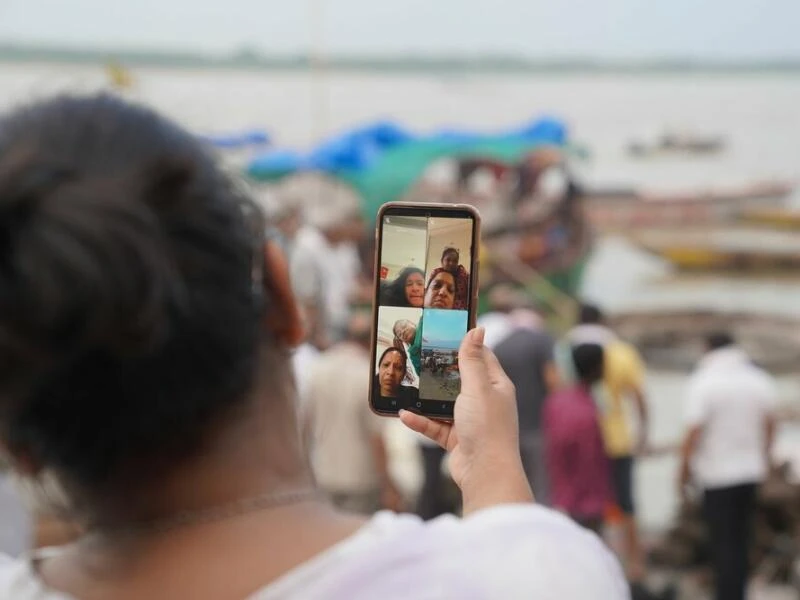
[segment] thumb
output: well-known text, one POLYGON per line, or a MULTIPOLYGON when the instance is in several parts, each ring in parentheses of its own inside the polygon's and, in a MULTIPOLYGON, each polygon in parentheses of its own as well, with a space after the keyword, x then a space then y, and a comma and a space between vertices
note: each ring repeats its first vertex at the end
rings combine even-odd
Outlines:
POLYGON ((467 333, 461 343, 458 356, 462 391, 469 393, 483 389, 487 385, 489 376, 484 351, 484 344, 485 328, 476 328, 467 333))

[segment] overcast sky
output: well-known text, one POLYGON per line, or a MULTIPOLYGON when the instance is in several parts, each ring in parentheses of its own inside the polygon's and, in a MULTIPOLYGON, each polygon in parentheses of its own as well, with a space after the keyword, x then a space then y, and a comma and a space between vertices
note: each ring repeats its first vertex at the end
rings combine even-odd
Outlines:
POLYGON ((410 50, 436 53, 451 52, 499 52, 540 56, 580 56, 622 58, 677 56, 704 58, 739 58, 800 57, 800 0, 281 0, 0 0, 0 41, 102 46, 229 51, 248 45, 267 50, 290 52, 309 48, 312 6, 322 6, 325 47, 332 52, 395 53, 410 50))

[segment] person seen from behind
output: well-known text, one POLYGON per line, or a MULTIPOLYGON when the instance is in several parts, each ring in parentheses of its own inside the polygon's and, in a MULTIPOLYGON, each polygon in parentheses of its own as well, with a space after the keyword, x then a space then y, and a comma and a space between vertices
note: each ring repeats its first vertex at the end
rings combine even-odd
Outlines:
POLYGON ((509 331, 496 345, 494 351, 503 369, 515 385, 520 434, 520 451, 524 468, 538 502, 549 506, 550 500, 547 470, 545 460, 542 420, 542 408, 547 397, 556 391, 559 385, 558 373, 554 360, 554 340, 544 327, 541 318, 534 311, 518 309, 507 315, 509 331))
POLYGON ((0 442, 16 474, 30 481, 55 481, 66 499, 59 510, 81 524, 83 533, 74 543, 19 559, 0 556, 0 597, 21 600, 119 600, 131 598, 213 600, 461 598, 475 600, 551 597, 566 600, 629 598, 618 562, 597 539, 565 517, 535 504, 519 458, 514 390, 476 329, 465 336, 459 351, 462 385, 452 424, 438 423, 406 411, 400 415, 403 424, 444 446, 451 454, 451 472, 463 495, 464 519, 449 517, 426 523, 417 517, 384 512, 369 519, 338 511, 315 485, 299 433, 290 350, 304 335, 285 259, 257 205, 239 190, 196 136, 151 110, 108 95, 54 97, 21 107, 0 119, 0 314, 0 442))
POLYGON ((636 456, 647 451, 649 419, 645 388, 645 364, 636 348, 631 344, 619 338, 606 323, 603 313, 594 305, 584 304, 579 307, 577 325, 568 332, 557 348, 556 352, 560 373, 567 381, 575 379, 571 358, 571 349, 582 344, 600 344, 604 349, 604 369, 602 381, 593 390, 594 400, 598 403, 606 450, 611 460, 611 471, 615 503, 622 513, 622 525, 624 533, 624 558, 629 578, 635 582, 644 580, 645 574, 644 555, 641 547, 636 519, 636 507, 634 499, 636 456), (634 425, 629 419, 629 405, 633 406, 638 422, 634 425))
POLYGON ((770 466, 775 427, 775 412, 778 405, 776 383, 770 375, 753 364, 750 358, 727 332, 711 334, 707 340, 707 353, 700 361, 690 381, 685 402, 686 435, 682 446, 678 493, 686 500, 693 485, 702 493, 703 514, 709 529, 716 600, 745 600, 758 487, 766 479, 770 466))
POLYGON ((364 225, 357 205, 352 204, 348 197, 332 197, 306 205, 303 224, 296 234, 293 242, 290 263, 293 289, 305 313, 309 329, 308 340, 321 351, 344 337, 347 327, 351 301, 359 292, 359 280, 362 270, 357 246, 363 236, 364 225))
POLYGON ((388 458, 384 437, 386 420, 374 414, 365 400, 369 395, 371 318, 366 314, 355 314, 351 319, 347 338, 323 352, 309 373, 304 374, 308 379, 304 418, 314 474, 318 485, 329 495, 334 505, 342 509, 370 515, 382 508, 401 510, 402 498, 389 473, 388 458))
POLYGON ((607 505, 613 500, 610 478, 610 464, 606 453, 596 407, 591 388, 603 378, 604 348, 597 344, 582 344, 575 347, 572 352, 576 381, 549 396, 545 403, 542 416, 545 444, 545 453, 548 475, 551 483, 552 507, 562 511, 586 528, 601 534, 607 505))

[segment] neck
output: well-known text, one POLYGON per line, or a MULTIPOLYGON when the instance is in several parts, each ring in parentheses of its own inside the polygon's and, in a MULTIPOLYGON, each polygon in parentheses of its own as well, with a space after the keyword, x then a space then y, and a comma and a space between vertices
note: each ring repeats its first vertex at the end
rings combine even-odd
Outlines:
POLYGON ((201 512, 261 496, 311 488, 313 481, 298 432, 298 427, 291 401, 276 405, 262 394, 217 427, 194 458, 183 462, 163 474, 150 474, 151 480, 103 496, 101 500, 92 502, 91 522, 98 525, 92 529, 101 536, 110 536, 112 532, 133 528, 144 523, 167 521, 183 513, 201 512))

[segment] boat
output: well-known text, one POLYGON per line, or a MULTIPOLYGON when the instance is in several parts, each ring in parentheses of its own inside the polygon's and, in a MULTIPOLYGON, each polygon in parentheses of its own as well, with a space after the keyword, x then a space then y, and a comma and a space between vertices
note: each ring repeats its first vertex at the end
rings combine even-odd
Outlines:
MULTIPOLYGON (((582 208, 583 199, 578 193, 573 199, 565 198, 555 203, 544 214, 528 215, 508 210, 506 219, 488 223, 483 229, 480 282, 484 290, 498 284, 511 284, 527 293, 532 300, 548 307, 553 314, 561 320, 571 321, 575 313, 575 299, 582 283, 584 271, 594 247, 595 236, 582 208)), ((489 294, 482 294, 485 300, 489 294)), ((489 307, 481 305, 482 310, 489 307)))
POLYGON ((649 310, 627 312, 608 315, 609 325, 623 338, 637 347, 650 368, 688 372, 692 370, 703 355, 706 336, 713 332, 728 331, 733 334, 739 344, 759 366, 777 375, 796 372, 800 359, 800 318, 743 311, 722 312, 711 310, 649 310))
POLYGON ((701 225, 715 225, 738 221, 742 214, 751 211, 772 211, 784 209, 787 200, 794 190, 794 183, 781 181, 767 181, 729 187, 715 187, 677 192, 657 192, 633 189, 596 189, 587 191, 586 207, 590 221, 597 230, 603 232, 628 231, 632 228, 648 227, 653 228, 670 228, 701 225))
POLYGON ((725 148, 725 139, 719 136, 701 136, 679 133, 675 134, 667 133, 653 143, 637 141, 631 142, 628 146, 628 154, 633 157, 640 158, 677 154, 698 155, 711 155, 721 153, 725 148))
MULTIPOLYGON (((381 123, 359 128, 327 140, 309 153, 278 150, 253 160, 245 171, 255 181, 276 183, 314 172, 336 179, 359 195, 367 226, 373 225, 379 208, 386 202, 401 200, 440 202, 470 202, 469 196, 451 188, 441 193, 431 193, 418 183, 433 163, 445 159, 471 159, 490 160, 509 165, 517 164, 538 152, 557 152, 568 155, 570 148, 566 143, 566 130, 562 123, 546 118, 509 131, 493 134, 442 130, 431 135, 416 135, 392 123, 381 123)), ((584 224, 584 213, 577 214, 568 226, 559 214, 559 198, 548 200, 546 214, 530 215, 521 228, 512 217, 512 227, 492 233, 485 265, 501 261, 506 269, 496 268, 482 279, 484 288, 496 280, 516 283, 538 297, 545 293, 548 297, 575 296, 591 246, 584 224), (516 243, 518 248, 509 255, 505 248, 516 243), (508 260, 496 261, 490 257, 508 255, 508 260)), ((513 214, 507 194, 490 200, 505 218, 513 214)))
POLYGON ((752 209, 743 211, 740 216, 740 220, 745 224, 757 226, 765 226, 771 228, 777 229, 800 230, 800 210, 784 209, 780 208, 772 209, 763 208, 765 209, 752 209))
MULTIPOLYGON (((670 229, 700 225, 717 225, 741 221, 743 213, 783 211, 796 186, 792 181, 754 181, 736 186, 719 186, 673 191, 660 191, 628 187, 615 188, 589 187, 583 193, 585 209, 589 220, 598 233, 619 233, 642 227, 670 229)), ((454 166, 454 181, 446 183, 421 180, 412 192, 415 197, 436 197, 443 201, 450 197, 468 198, 475 204, 489 205, 508 191, 504 188, 515 179, 515 164, 477 157, 469 160, 459 160, 454 166), (478 190, 473 183, 480 172, 488 175, 489 189, 478 190)))
POLYGON ((640 230, 628 236, 634 244, 647 252, 667 260, 680 270, 746 273, 756 275, 774 275, 781 272, 797 273, 800 268, 800 240, 795 235, 772 232, 767 236, 763 230, 735 229, 723 229, 717 230, 700 228, 693 231, 688 230, 671 232, 640 230))

